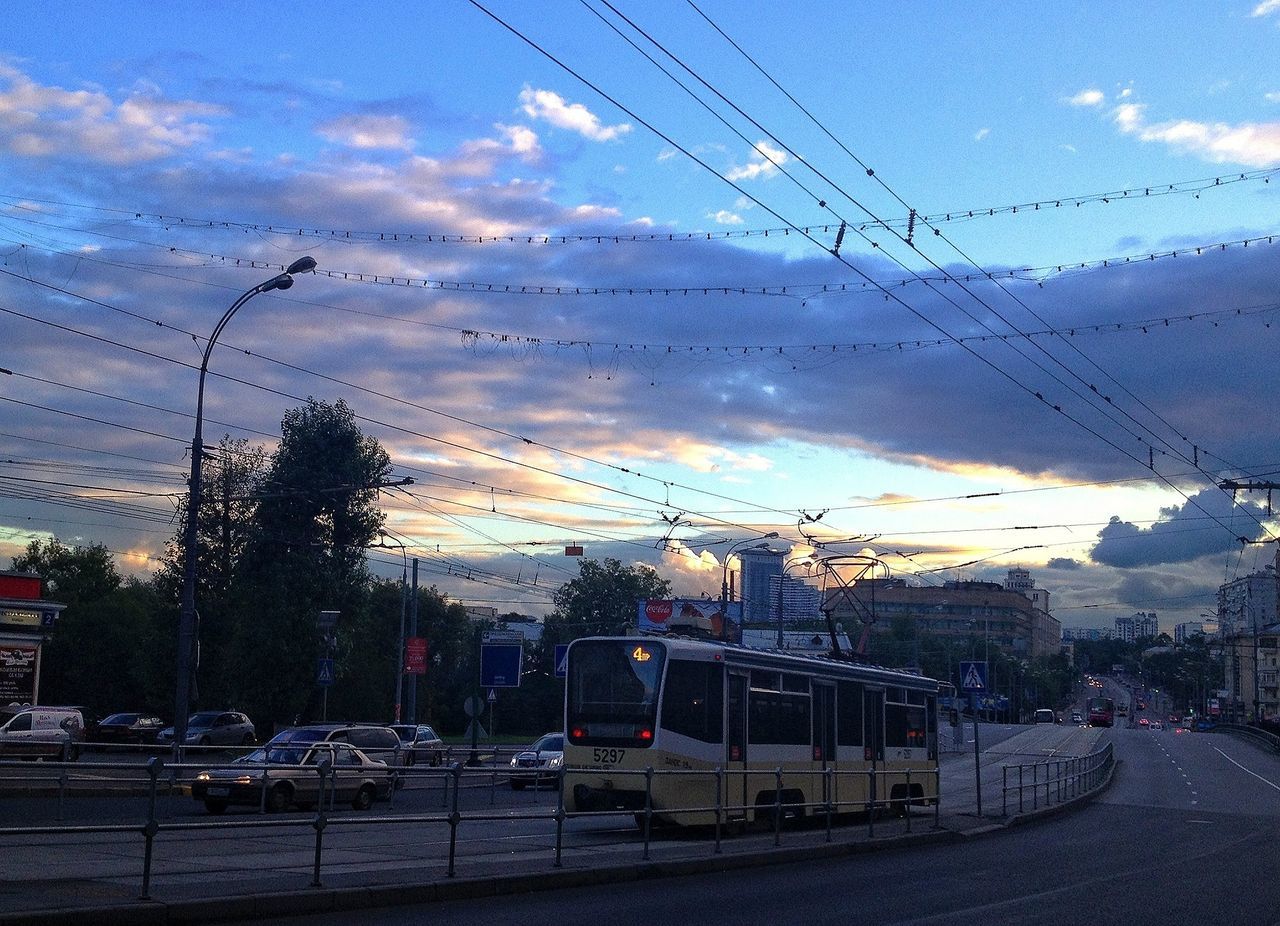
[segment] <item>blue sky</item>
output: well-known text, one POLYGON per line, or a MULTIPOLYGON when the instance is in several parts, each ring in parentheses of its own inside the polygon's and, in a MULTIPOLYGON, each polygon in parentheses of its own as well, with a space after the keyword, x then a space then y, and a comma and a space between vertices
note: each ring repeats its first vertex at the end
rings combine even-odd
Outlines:
MULTIPOLYGON (((1166 626, 1213 610, 1217 584, 1271 562, 1277 528, 1260 495, 1233 499, 1213 486, 1222 479, 1274 480, 1278 463, 1274 393, 1280 236, 1280 2, 903 8, 898 4, 483 3, 445 0, 431 4, 317 3, 289 16, 255 4, 111 5, 6 3, 0 16, 0 353, 0 530, 5 560, 34 537, 103 543, 144 572, 171 533, 194 407, 196 348, 234 297, 305 252, 321 266, 286 294, 258 297, 226 330, 207 394, 207 437, 227 433, 271 446, 284 412, 305 396, 347 400, 416 486, 385 498, 390 526, 423 561, 427 581, 464 600, 543 614, 552 589, 577 571, 562 545, 657 566, 683 594, 718 593, 728 543, 776 530, 780 543, 872 552, 913 582, 1000 577, 1012 565, 1030 567, 1064 625, 1102 624, 1137 610, 1157 610, 1166 626), (706 107, 618 35, 623 32, 706 103, 706 107)), ((398 576, 398 556, 375 552, 377 571, 398 576)))

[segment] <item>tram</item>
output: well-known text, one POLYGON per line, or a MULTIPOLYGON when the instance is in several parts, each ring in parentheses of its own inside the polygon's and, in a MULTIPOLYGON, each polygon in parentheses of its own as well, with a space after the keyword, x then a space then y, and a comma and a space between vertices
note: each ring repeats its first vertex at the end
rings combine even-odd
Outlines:
POLYGON ((818 813, 828 806, 836 813, 863 812, 875 802, 932 804, 938 800, 938 681, 915 675, 831 658, 692 639, 645 637, 600 637, 575 640, 568 649, 565 715, 565 805, 568 812, 612 810, 642 813, 648 805, 653 820, 688 826, 771 820, 777 812, 795 818, 818 813))

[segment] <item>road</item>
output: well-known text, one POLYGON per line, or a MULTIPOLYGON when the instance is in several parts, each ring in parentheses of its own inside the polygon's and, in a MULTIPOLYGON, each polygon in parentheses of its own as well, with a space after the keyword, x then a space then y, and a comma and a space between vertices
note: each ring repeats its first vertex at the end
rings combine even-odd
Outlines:
MULTIPOLYGON (((699 926, 740 926, 757 923, 854 924, 1112 924, 1159 924, 1210 923, 1220 926, 1280 923, 1280 861, 1273 849, 1280 837, 1280 758, 1229 736, 1120 728, 1109 733, 1121 762, 1113 787, 1086 809, 954 847, 921 848, 794 865, 459 902, 361 911, 362 926, 437 920, 460 926, 514 921, 651 926, 655 923, 682 922, 695 910, 699 926)), ((351 914, 304 917, 296 922, 313 926, 349 924, 351 914)))

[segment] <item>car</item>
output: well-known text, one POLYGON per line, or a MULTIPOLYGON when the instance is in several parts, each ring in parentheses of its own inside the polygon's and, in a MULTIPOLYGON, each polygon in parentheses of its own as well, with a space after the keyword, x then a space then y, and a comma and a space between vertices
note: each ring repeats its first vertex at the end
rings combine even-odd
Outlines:
MULTIPOLYGON (((189 718, 185 740, 186 745, 208 746, 252 746, 256 741, 256 732, 253 724, 245 714, 234 711, 203 711, 192 714, 189 718)), ((174 737, 174 727, 166 727, 157 734, 156 742, 161 745, 172 744, 174 737)))
POLYGON ((347 743, 371 758, 385 762, 390 766, 407 764, 407 754, 404 750, 399 735, 389 725, 370 723, 342 722, 319 722, 283 730, 269 741, 268 746, 289 746, 308 745, 321 742, 347 743))
POLYGON ((1033 723, 1057 723, 1058 719, 1054 711, 1050 709, 1039 709, 1034 712, 1033 719, 1033 723))
POLYGON ((1138 720, 1139 726, 1146 727, 1150 726, 1150 722, 1147 717, 1143 717, 1138 720))
POLYGON ((1085 722, 1082 713, 1079 711, 1073 711, 1071 714, 1071 723, 1081 724, 1085 722))
POLYGON ((550 733, 542 736, 525 750, 516 753, 510 761, 510 782, 512 790, 520 790, 531 784, 536 787, 543 783, 551 783, 557 779, 564 760, 564 733, 550 733))
POLYGON ((1162 730, 1164 727, 1163 723, 1159 720, 1153 720, 1150 724, 1150 728, 1153 729, 1162 730))
POLYGON ((398 735, 404 758, 404 765, 428 764, 432 766, 439 766, 443 761, 445 754, 445 745, 432 726, 425 724, 392 724, 391 727, 398 735))
POLYGON ((231 805, 260 807, 269 812, 281 812, 293 807, 308 811, 320 801, 322 784, 321 763, 328 761, 333 776, 324 780, 324 797, 327 802, 350 804, 355 810, 369 810, 377 799, 386 799, 393 787, 393 774, 387 763, 369 757, 360 750, 342 742, 313 742, 308 744, 265 746, 233 761, 229 766, 198 772, 190 787, 193 799, 203 802, 208 813, 221 814, 231 805))
POLYGON ((104 746, 133 744, 137 745, 154 744, 164 724, 160 717, 141 712, 119 712, 108 716, 93 726, 88 738, 92 744, 104 746))
POLYGON ((84 721, 81 709, 73 707, 14 706, 0 709, 0 758, 18 758, 53 759, 61 761, 75 761, 84 741, 84 721))

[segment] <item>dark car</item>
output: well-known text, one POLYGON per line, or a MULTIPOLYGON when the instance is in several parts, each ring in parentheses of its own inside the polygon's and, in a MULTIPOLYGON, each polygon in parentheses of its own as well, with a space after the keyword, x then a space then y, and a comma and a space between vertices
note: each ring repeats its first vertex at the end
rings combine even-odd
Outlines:
POLYGON ((358 749, 371 758, 383 761, 392 766, 409 764, 400 737, 392 727, 380 724, 347 722, 320 722, 283 730, 269 741, 268 746, 299 745, 323 742, 346 743, 358 749))
MULTIPOLYGON (((253 724, 245 714, 234 711, 203 711, 190 715, 185 740, 187 745, 210 746, 252 746, 256 741, 256 732, 253 724)), ((157 734, 157 744, 173 743, 174 727, 166 727, 157 734)))
POLYGON ((386 763, 369 757, 346 743, 314 742, 309 744, 266 746, 233 761, 229 766, 200 772, 191 783, 191 794, 195 800, 203 802, 209 814, 221 814, 231 805, 261 807, 269 812, 282 812, 292 806, 308 811, 320 801, 323 785, 325 802, 349 804, 356 810, 368 810, 377 799, 386 798, 392 789, 393 774, 386 763), (328 760, 332 774, 322 779, 320 764, 328 760))
POLYGON ((432 726, 425 724, 392 724, 391 728, 396 732, 400 740, 405 765, 427 764, 438 767, 442 762, 445 754, 445 745, 432 726))
POLYGON ((512 789, 519 790, 530 784, 536 787, 543 783, 551 783, 555 781, 563 764, 564 735, 560 732, 543 735, 526 750, 519 752, 513 756, 510 762, 510 782, 512 789))
POLYGON ((154 744, 164 724, 160 717, 140 712, 121 712, 110 715, 95 725, 90 734, 91 743, 107 746, 114 745, 137 745, 154 744))

